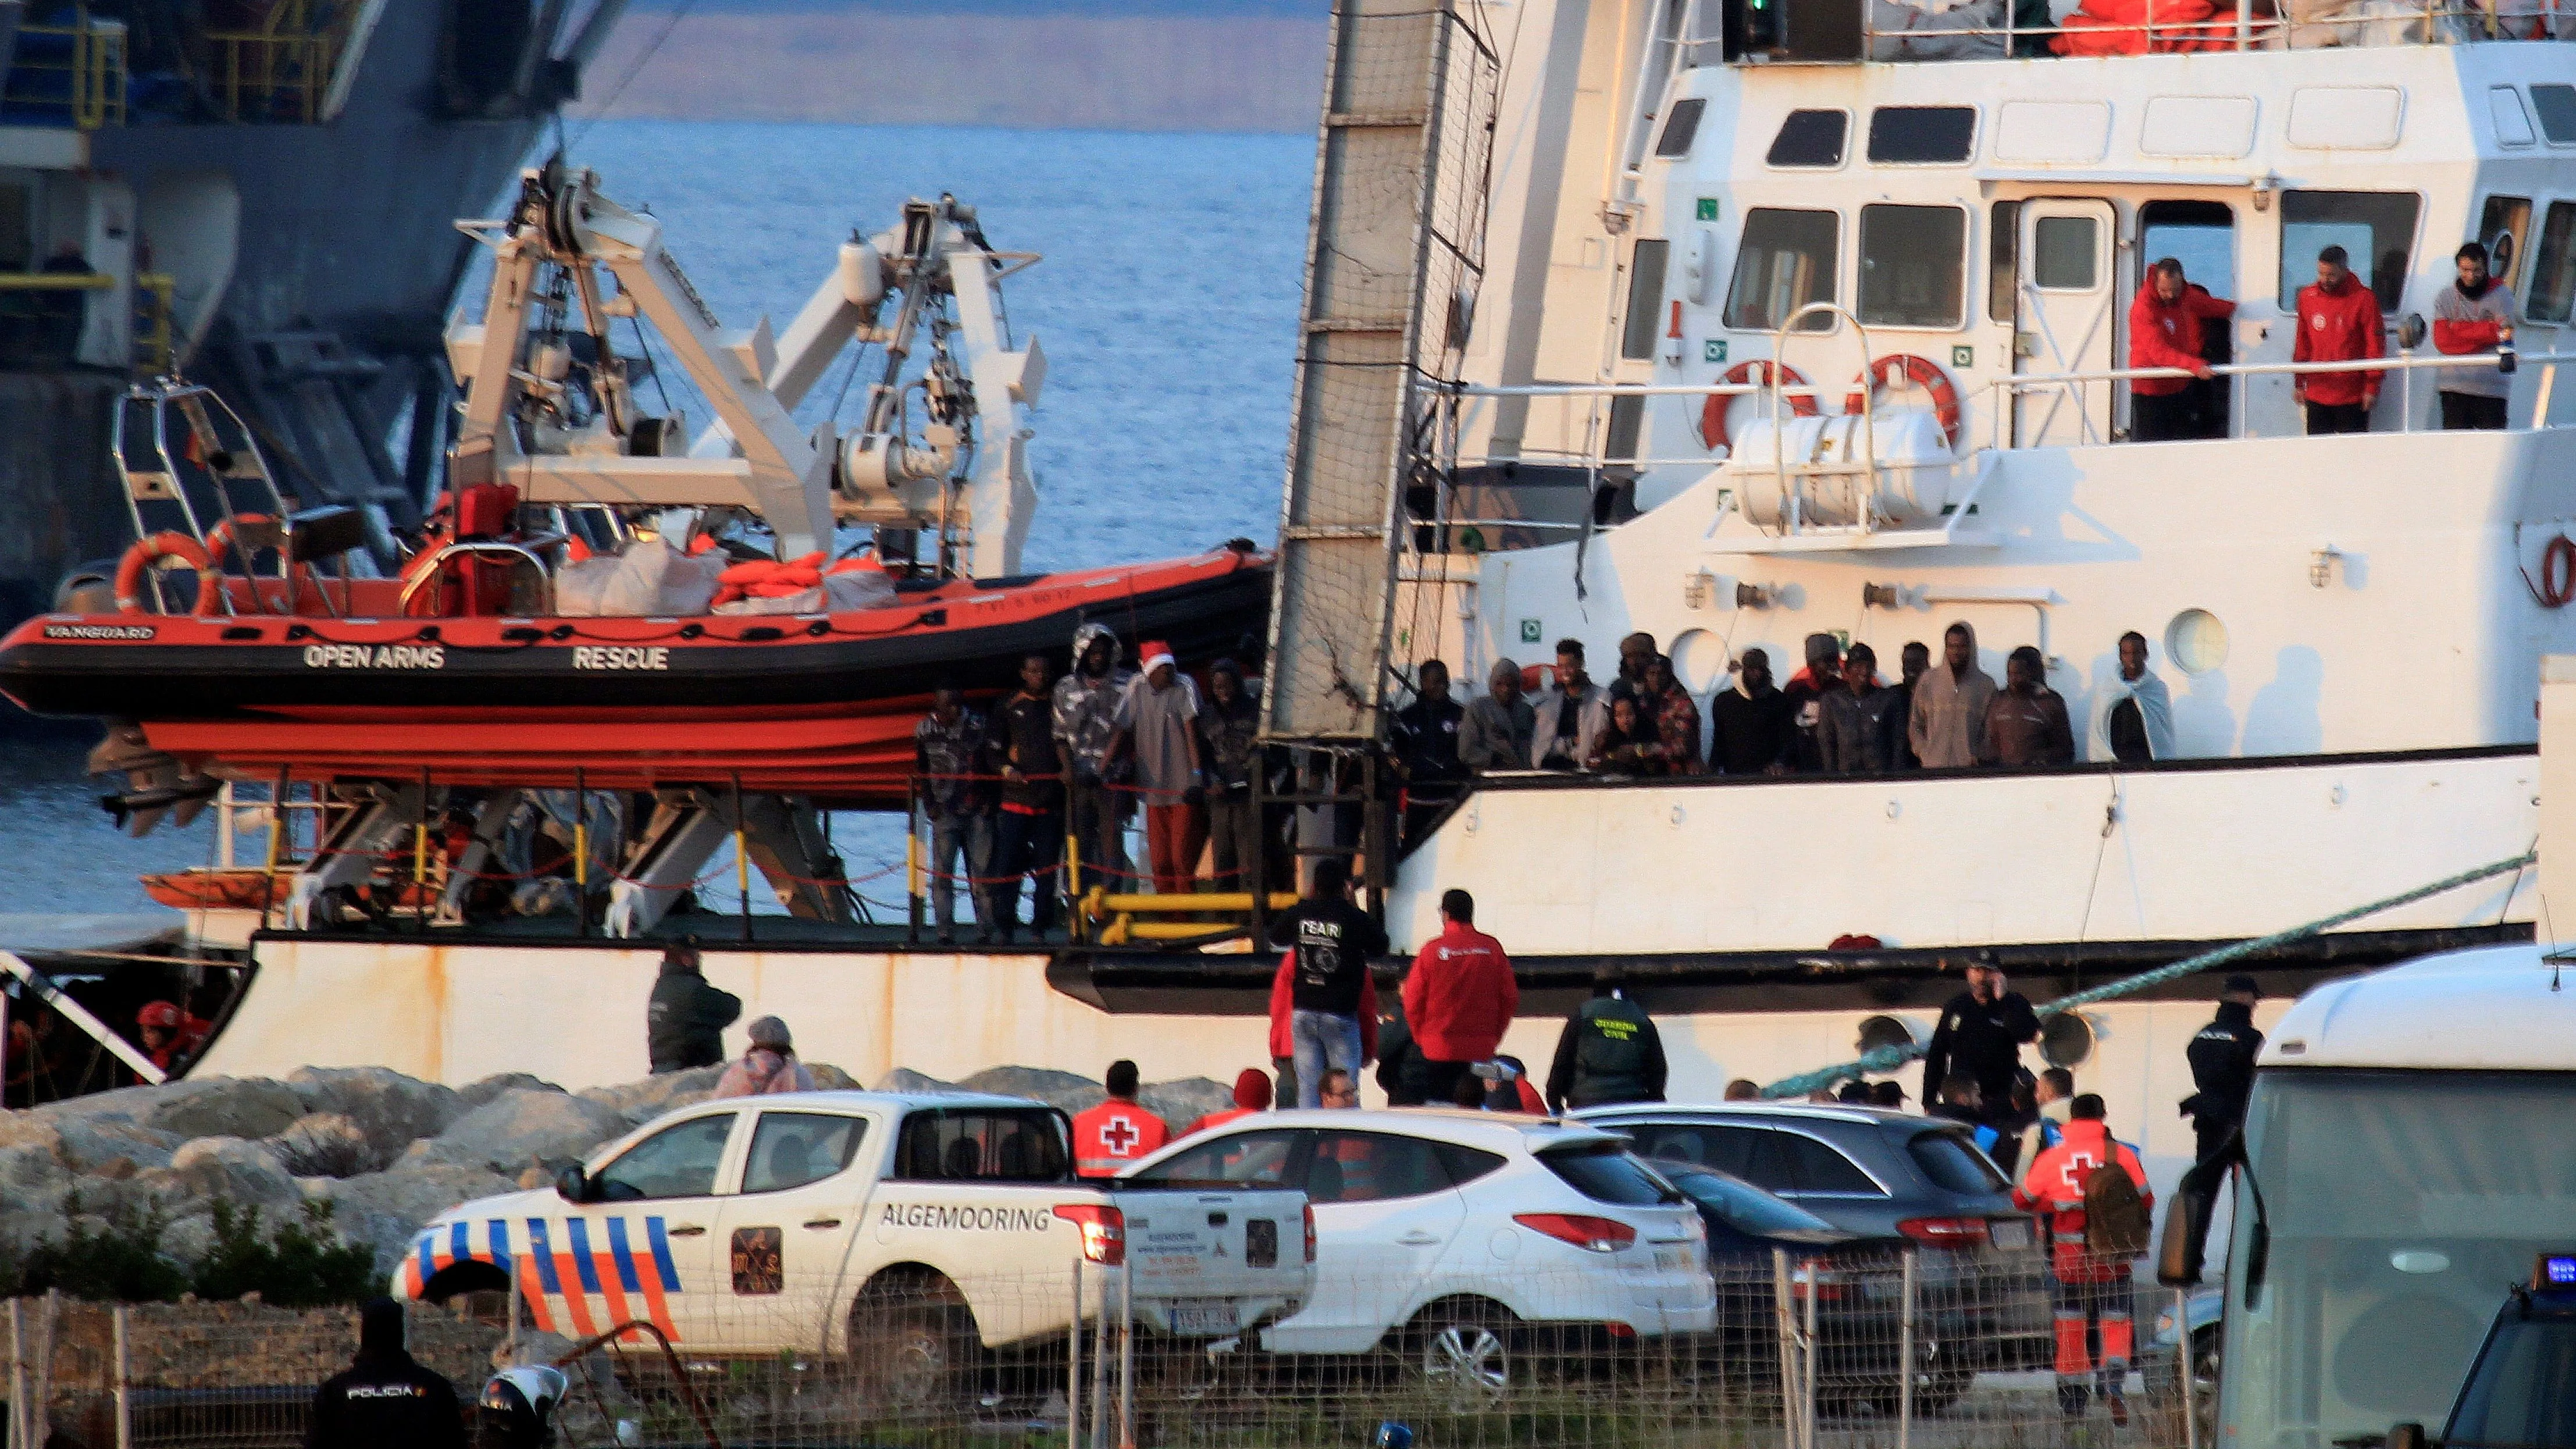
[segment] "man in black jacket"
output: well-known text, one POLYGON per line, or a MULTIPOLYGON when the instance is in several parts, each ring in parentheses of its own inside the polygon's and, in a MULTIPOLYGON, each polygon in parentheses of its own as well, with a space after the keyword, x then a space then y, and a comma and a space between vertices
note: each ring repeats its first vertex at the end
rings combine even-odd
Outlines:
POLYGON ((1064 765, 1052 731, 1052 666, 1046 655, 1033 653, 1022 658, 1020 690, 996 704, 989 715, 989 756, 1002 774, 988 900, 1001 943, 1010 945, 1018 928, 1020 881, 1025 875, 1032 885, 1028 930, 1041 939, 1054 928, 1057 904, 1056 877, 1064 839, 1064 765))
POLYGON ((404 1347, 404 1308, 391 1298, 376 1297, 362 1306, 359 1348, 349 1369, 327 1380, 314 1396, 305 1443, 306 1449, 463 1449, 466 1439, 459 1404, 448 1381, 416 1362, 404 1347))
POLYGON ((712 986, 703 976, 696 937, 691 936, 667 949, 648 1003, 648 1043, 651 1072, 655 1075, 723 1064, 728 1059, 721 1042, 721 1030, 739 1018, 743 1004, 737 996, 712 986))
POLYGON ((1736 685, 1720 692, 1709 706, 1714 729, 1709 759, 1713 769, 1729 774, 1783 773, 1796 729, 1790 700, 1774 686, 1767 651, 1754 647, 1743 652, 1736 685))
POLYGON ((1646 1010, 1625 996, 1622 977, 1615 967, 1596 971, 1592 998, 1569 1017, 1554 1055, 1544 1094, 1551 1111, 1628 1102, 1659 1102, 1664 1100, 1669 1069, 1658 1031, 1646 1010))
POLYGON ((1970 964, 1966 972, 1968 989, 1947 1002, 1926 1053, 1923 1092, 1930 1101, 1954 1075, 1965 1075, 1977 1083, 1983 1108, 1994 1121, 2007 1111, 2020 1064, 2019 1048, 2039 1036, 2040 1024, 2028 999, 2008 990, 2004 972, 1990 960, 1982 958, 1970 964))
POLYGON ((2260 999, 2259 984, 2250 976, 2238 973, 2226 979, 2214 1019, 2193 1038, 2186 1051, 2196 1091, 2180 1104, 2181 1113, 2194 1119, 2198 1160, 2207 1160, 2241 1126, 2251 1088, 2255 1061, 2265 1037, 2251 1022, 2251 1012, 2260 999))

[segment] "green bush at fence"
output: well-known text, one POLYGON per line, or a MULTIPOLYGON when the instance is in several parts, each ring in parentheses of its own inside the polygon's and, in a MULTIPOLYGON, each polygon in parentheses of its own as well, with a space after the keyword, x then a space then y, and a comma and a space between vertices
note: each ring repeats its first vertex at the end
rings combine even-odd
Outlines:
POLYGON ((356 1303, 381 1291, 370 1250, 338 1242, 330 1229, 331 1203, 305 1202, 301 1216, 264 1235, 259 1207, 240 1208, 220 1197, 211 1204, 212 1247, 192 1269, 175 1262, 163 1251, 168 1219, 162 1207, 112 1203, 96 1214, 87 1214, 76 1194, 64 1202, 69 1226, 63 1237, 43 1240, 14 1258, 0 1252, 0 1297, 37 1295, 56 1290, 68 1297, 97 1301, 168 1302, 189 1293, 208 1301, 231 1301, 256 1292, 265 1303, 293 1309, 356 1303))

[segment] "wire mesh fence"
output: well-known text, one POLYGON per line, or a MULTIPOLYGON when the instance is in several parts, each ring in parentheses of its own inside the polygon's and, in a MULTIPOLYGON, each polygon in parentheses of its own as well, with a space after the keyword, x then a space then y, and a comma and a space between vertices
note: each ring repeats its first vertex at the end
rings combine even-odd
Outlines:
MULTIPOLYGON (((961 1279, 883 1274, 866 1284, 754 1262, 712 1290, 616 1308, 594 1290, 575 1337, 568 1302, 487 1295, 411 1313, 411 1348, 470 1404, 485 1375, 512 1362, 559 1365, 571 1385, 556 1425, 572 1449, 769 1446, 1062 1444, 1069 1449, 1363 1445, 1382 1422, 1406 1423, 1424 1446, 1784 1449, 2200 1449, 2192 1387, 2173 1353, 2142 1357, 2109 1311, 2126 1304, 2138 1324, 2154 1320, 2157 1293, 2094 1292, 2082 1330, 2065 1331, 2064 1294, 2031 1255, 1937 1250, 1854 1253, 1832 1246, 1687 1260, 1686 1286, 1650 1251, 1624 1248, 1571 1268, 1510 1261, 1482 1239, 1431 1254, 1328 1253, 1297 1299, 1139 1298, 1122 1268, 1095 1264, 961 1279)), ((9 1449, 290 1449, 302 1443, 315 1387, 346 1365, 356 1337, 353 1311, 291 1312, 252 1304, 104 1305, 25 1299, 9 1304, 9 1449)))

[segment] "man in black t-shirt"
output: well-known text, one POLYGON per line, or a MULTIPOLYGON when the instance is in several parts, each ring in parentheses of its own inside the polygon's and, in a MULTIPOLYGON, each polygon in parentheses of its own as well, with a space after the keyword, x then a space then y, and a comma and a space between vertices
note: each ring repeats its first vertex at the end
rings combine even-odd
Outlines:
POLYGON ((1273 924, 1273 944, 1294 951, 1291 1028, 1300 1108, 1318 1107, 1325 1070, 1336 1067, 1354 1078, 1365 1064, 1359 1015, 1362 985, 1372 958, 1388 952, 1388 937, 1380 925, 1351 901, 1348 861, 1329 857, 1316 864, 1309 896, 1273 924))

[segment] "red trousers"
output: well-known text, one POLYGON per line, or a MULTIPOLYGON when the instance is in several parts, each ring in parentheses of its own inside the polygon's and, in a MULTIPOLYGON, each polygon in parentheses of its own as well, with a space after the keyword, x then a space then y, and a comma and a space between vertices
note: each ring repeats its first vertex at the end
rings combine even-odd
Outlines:
POLYGON ((1154 804, 1145 807, 1149 858, 1153 890, 1165 894, 1187 893, 1193 889, 1198 859, 1207 838, 1207 821, 1204 806, 1185 804, 1166 805, 1154 804))

